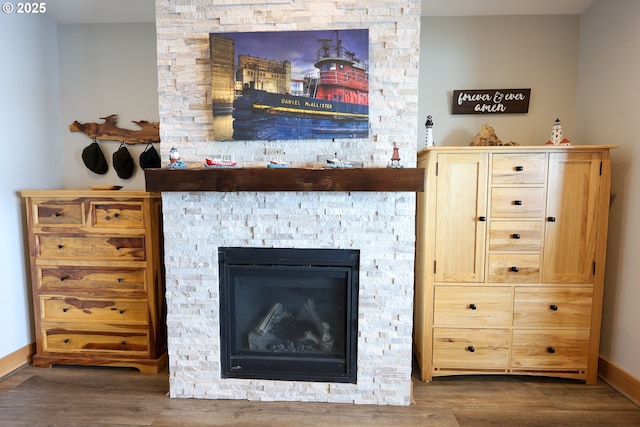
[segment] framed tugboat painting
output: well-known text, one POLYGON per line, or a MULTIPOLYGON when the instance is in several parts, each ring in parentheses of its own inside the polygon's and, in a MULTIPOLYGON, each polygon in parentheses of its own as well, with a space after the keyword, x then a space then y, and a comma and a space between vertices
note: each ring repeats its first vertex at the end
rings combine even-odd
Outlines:
POLYGON ((367 138, 369 133, 368 110, 369 81, 368 64, 369 35, 366 29, 350 30, 302 31, 288 32, 210 33, 211 83, 214 134, 215 140, 261 140, 367 138))

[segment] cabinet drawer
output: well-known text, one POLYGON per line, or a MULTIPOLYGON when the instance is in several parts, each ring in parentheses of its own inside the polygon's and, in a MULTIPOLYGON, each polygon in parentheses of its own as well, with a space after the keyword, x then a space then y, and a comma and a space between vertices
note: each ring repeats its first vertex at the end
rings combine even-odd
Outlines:
POLYGON ((488 282, 497 283, 513 282, 518 283, 535 283, 540 281, 540 255, 534 254, 522 255, 524 254, 499 254, 489 253, 488 272, 488 282))
POLYGON ((83 356, 99 353, 105 353, 120 354, 124 356, 148 356, 150 351, 150 341, 147 331, 87 331, 80 327, 76 329, 71 325, 67 328, 58 328, 48 329, 43 331, 43 351, 56 353, 65 352, 77 353, 83 356))
POLYGON ((506 218, 510 217, 525 218, 542 218, 544 203, 544 188, 538 187, 525 188, 511 187, 497 187, 491 189, 491 218, 506 218))
POLYGON ((38 267, 40 292, 79 292, 83 291, 90 292, 98 290, 105 291, 145 292, 145 269, 120 267, 116 268, 111 267, 49 266, 38 267))
POLYGON ((44 321, 79 322, 112 322, 138 324, 148 324, 148 314, 147 301, 143 299, 137 300, 97 299, 81 298, 57 296, 41 297, 41 316, 44 321))
POLYGON ((512 292, 510 288, 502 287, 476 287, 454 286, 436 286, 434 304, 434 326, 460 327, 510 326, 512 317, 512 292))
POLYGON ((144 237, 89 236, 45 235, 37 235, 36 238, 40 257, 62 258, 85 259, 140 260, 145 260, 145 250, 144 237))
POLYGON ((554 289, 534 287, 530 288, 517 287, 515 291, 514 308, 514 326, 552 327, 580 327, 589 328, 591 321, 591 313, 593 292, 591 288, 559 288, 554 289))
POLYGON ((433 339, 433 368, 464 368, 468 369, 477 368, 507 368, 510 342, 510 334, 508 329, 452 329, 434 328, 433 339))
POLYGON ((118 228, 123 229, 140 228, 144 228, 144 212, 142 202, 116 202, 112 201, 104 202, 96 201, 91 203, 91 226, 95 228, 118 228))
POLYGON ((512 358, 511 364, 512 368, 564 369, 586 369, 588 356, 589 330, 584 329, 576 330, 514 330, 513 335, 512 358))
POLYGON ((493 251, 539 251, 541 248, 542 234, 542 221, 491 221, 489 235, 489 249, 493 251))
POLYGON ((34 220, 34 226, 45 225, 65 225, 79 227, 83 225, 84 211, 82 201, 53 201, 33 202, 34 220))
POLYGON ((504 154, 494 154, 492 160, 492 183, 497 184, 543 184, 546 171, 546 153, 532 153, 528 154, 516 153, 506 153, 504 154))

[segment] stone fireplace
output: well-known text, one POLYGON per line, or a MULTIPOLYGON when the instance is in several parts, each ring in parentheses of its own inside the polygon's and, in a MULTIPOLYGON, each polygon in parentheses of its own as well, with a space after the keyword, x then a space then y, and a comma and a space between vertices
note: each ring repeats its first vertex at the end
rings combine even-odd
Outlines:
POLYGON ((416 164, 418 118, 417 114, 420 13, 420 1, 410 0, 334 2, 329 0, 219 3, 204 0, 156 0, 161 155, 166 164, 170 148, 176 145, 189 168, 197 168, 205 157, 217 153, 229 154, 246 172, 240 177, 229 175, 213 176, 211 170, 195 171, 211 175, 188 176, 191 170, 155 170, 163 175, 161 185, 151 187, 147 172, 147 190, 162 191, 164 224, 170 395, 174 398, 277 400, 392 405, 408 405, 411 400, 412 319, 415 240, 415 190, 412 186, 391 186, 402 174, 384 176, 379 190, 360 187, 370 179, 354 170, 344 170, 346 179, 335 183, 335 177, 316 179, 318 186, 309 186, 304 175, 300 185, 282 188, 292 177, 283 175, 279 185, 265 186, 260 172, 276 152, 284 152, 283 159, 305 175, 317 167, 323 156, 332 158, 335 152, 344 160, 362 162, 365 170, 395 171, 387 168, 395 142, 399 148, 402 165, 410 171, 416 164), (224 378, 221 360, 220 307, 218 252, 222 247, 359 250, 359 290, 357 316, 357 382, 346 382, 224 378), (216 142, 213 137, 210 87, 209 32, 309 30, 330 28, 345 29, 369 28, 370 48, 369 138, 342 140, 216 142), (253 184, 237 189, 237 182, 253 184))

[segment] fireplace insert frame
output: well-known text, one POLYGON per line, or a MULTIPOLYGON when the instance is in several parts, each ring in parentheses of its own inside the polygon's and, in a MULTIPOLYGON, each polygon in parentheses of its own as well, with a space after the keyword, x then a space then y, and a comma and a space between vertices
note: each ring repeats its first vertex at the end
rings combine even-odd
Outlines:
POLYGON ((317 382, 356 383, 357 375, 358 298, 359 294, 359 250, 337 249, 302 249, 280 248, 228 247, 220 247, 218 251, 220 298, 220 308, 221 378, 230 378, 280 380, 317 382), (234 287, 233 278, 253 269, 258 271, 291 272, 295 274, 325 274, 329 277, 343 277, 345 282, 344 291, 345 310, 344 340, 336 341, 336 346, 344 346, 340 356, 332 355, 299 354, 283 352, 251 351, 238 351, 235 341, 234 287))

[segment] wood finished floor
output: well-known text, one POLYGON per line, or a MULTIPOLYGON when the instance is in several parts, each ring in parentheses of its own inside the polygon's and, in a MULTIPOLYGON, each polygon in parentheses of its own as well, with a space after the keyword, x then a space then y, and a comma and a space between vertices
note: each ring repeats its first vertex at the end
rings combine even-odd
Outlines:
POLYGON ((421 426, 472 427, 495 426, 640 426, 640 408, 602 382, 592 387, 576 381, 530 377, 500 377, 478 376, 441 378, 426 384, 414 378, 414 404, 407 407, 396 407, 344 404, 225 401, 167 398, 168 376, 166 371, 159 374, 142 374, 132 370, 86 367, 36 368, 29 366, 0 381, 0 427, 23 426, 190 426, 275 426, 383 426, 388 427, 421 426))

